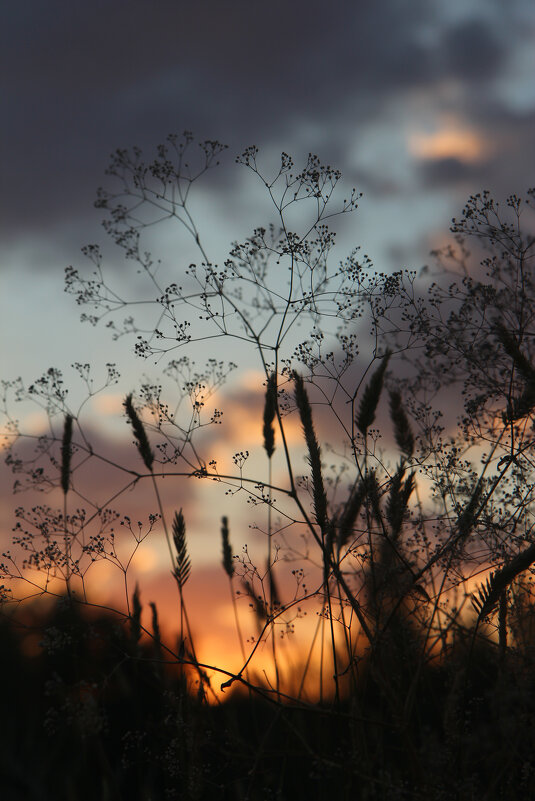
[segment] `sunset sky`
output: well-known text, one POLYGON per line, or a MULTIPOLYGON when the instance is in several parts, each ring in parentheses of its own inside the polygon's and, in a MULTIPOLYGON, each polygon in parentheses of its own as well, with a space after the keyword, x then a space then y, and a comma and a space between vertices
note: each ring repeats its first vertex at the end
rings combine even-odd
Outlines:
MULTIPOLYGON (((0 135, 2 149, 0 271, 1 379, 23 378, 28 385, 51 365, 63 370, 69 383, 72 362, 117 363, 123 375, 120 385, 94 403, 95 434, 125 462, 136 457, 122 414, 122 397, 136 388, 142 374, 157 376, 157 367, 136 360, 127 341, 111 342, 106 330, 79 324, 79 309, 62 288, 65 266, 87 269, 79 248, 88 243, 102 243, 107 268, 117 282, 128 281, 128 266, 106 238, 93 202, 111 153, 118 147, 142 146, 148 158, 168 134, 190 130, 200 139, 217 139, 229 145, 220 168, 204 178, 195 206, 214 260, 222 263, 233 240, 247 236, 255 225, 266 223, 266 210, 234 156, 256 143, 267 166, 276 164, 282 150, 301 161, 310 150, 343 172, 343 184, 364 193, 358 210, 339 230, 340 258, 357 243, 380 270, 421 269, 431 248, 444 241, 452 216, 459 214, 469 194, 488 188, 501 198, 535 185, 535 6, 528 0, 418 0, 270 2, 200 0, 194 3, 103 0, 32 0, 5 4, 0 12, 0 47, 3 119, 0 135)), ((225 575, 216 571, 220 558, 219 518, 228 513, 237 550, 252 537, 241 496, 227 499, 218 487, 215 496, 190 481, 167 490, 167 504, 185 508, 192 559, 191 594, 197 601, 194 624, 212 623, 205 655, 237 650, 225 575)), ((262 385, 258 365, 244 363, 217 400, 228 412, 210 447, 221 461, 246 447, 260 470, 265 470, 261 448, 262 385)), ((171 610, 165 549, 160 541, 137 558, 136 569, 145 602, 157 598, 171 610)), ((25 502, 10 495, 12 477, 3 469, 0 519, 4 544, 10 539, 14 506, 25 502)), ((169 231, 154 241, 155 254, 173 261, 178 276, 188 263, 169 231)), ((153 511, 143 494, 132 500, 132 517, 153 511)), ((38 434, 43 424, 38 415, 26 420, 27 430, 38 434)), ((86 477, 92 492, 99 493, 99 475, 86 477)), ((301 447, 297 424, 291 433, 296 447, 301 447)))

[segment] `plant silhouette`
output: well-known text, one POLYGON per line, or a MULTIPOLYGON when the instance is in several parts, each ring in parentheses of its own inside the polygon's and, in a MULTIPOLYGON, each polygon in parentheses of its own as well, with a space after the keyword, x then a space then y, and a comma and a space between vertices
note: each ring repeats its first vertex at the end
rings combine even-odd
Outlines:
MULTIPOLYGON (((3 604, 27 634, 16 634, 15 621, 2 632, 12 661, 3 666, 5 684, 20 673, 20 696, 34 732, 40 715, 59 745, 42 744, 32 784, 10 750, 5 755, 11 797, 48 798, 55 792, 46 765, 63 788, 54 797, 229 799, 304 798, 503 798, 533 791, 533 653, 526 618, 532 612, 534 367, 533 190, 501 205, 486 192, 472 196, 451 229, 456 242, 435 255, 435 271, 379 272, 357 248, 333 267, 336 223, 358 210, 358 192, 340 193, 341 174, 310 153, 300 168, 286 152, 272 174, 261 166, 258 149, 249 146, 236 160, 264 190, 272 219, 233 247, 221 264, 212 259, 192 202, 198 184, 226 153, 217 141, 196 143, 189 132, 170 138, 147 163, 139 149, 116 151, 107 171, 110 186, 97 192, 106 232, 136 270, 136 294, 120 287, 95 244, 83 248, 93 270, 66 269, 66 290, 82 308, 82 321, 107 326, 115 339, 131 337, 138 357, 158 363, 162 381, 145 380, 123 403, 138 460, 118 461, 93 443, 84 404, 120 379, 115 365, 106 365, 107 379, 98 387, 88 364, 73 365, 87 392, 75 409, 60 370, 52 367, 27 387, 21 379, 2 382, 7 462, 16 474, 15 491, 62 491, 63 506, 17 507, 13 547, 3 554, 3 604), (210 484, 221 505, 222 567, 228 578, 242 661, 239 671, 199 661, 187 609, 188 579, 195 571, 182 507, 170 514, 160 490, 164 479, 179 488, 193 479, 210 484), (228 353, 230 343, 260 368, 259 454, 239 441, 227 471, 210 452, 210 431, 216 431, 224 413, 213 405, 237 366, 213 354, 228 353), (177 643, 162 638, 157 607, 151 604, 151 628, 142 625, 142 587, 131 586, 131 560, 144 542, 165 536, 180 608, 177 643), (266 547, 260 560, 247 549, 234 553, 224 494, 241 495, 264 518, 266 547), (198 261, 180 267, 168 283, 164 264, 144 248, 155 226, 172 224, 198 252, 198 261), (124 605, 103 610, 91 584, 92 571, 103 560, 117 567, 124 590, 124 605), (48 415, 50 432, 33 438, 16 419, 12 401, 36 402, 48 415), (283 666, 292 635, 310 609, 318 622, 291 675, 283 666), (113 470, 115 483, 106 501, 89 498, 82 482, 87 465, 113 470), (155 508, 138 524, 116 506, 127 503, 129 489, 150 486, 155 508), (251 606, 257 630, 246 642, 239 608, 251 606), (256 671, 256 661, 267 643, 273 679, 256 671), (24 657, 29 632, 41 631, 39 656, 24 657), (55 601, 46 612, 24 602, 31 594, 55 601), (212 352, 202 369, 192 359, 208 344, 212 352), (297 422, 301 437, 298 446, 289 433, 297 422), (255 473, 260 455, 267 467, 255 473)), ((16 709, 9 708, 10 725, 18 726, 16 709)))

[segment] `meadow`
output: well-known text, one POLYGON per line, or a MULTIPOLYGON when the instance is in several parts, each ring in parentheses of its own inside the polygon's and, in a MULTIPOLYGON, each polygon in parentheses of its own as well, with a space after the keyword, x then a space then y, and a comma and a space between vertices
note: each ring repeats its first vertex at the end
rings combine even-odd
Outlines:
POLYGON ((123 397, 123 415, 132 439, 128 458, 116 460, 96 439, 85 417, 87 404, 121 380, 116 365, 107 364, 100 385, 87 363, 73 366, 86 394, 75 407, 61 371, 51 367, 35 382, 3 381, 4 450, 18 492, 45 494, 46 503, 16 507, 13 546, 2 555, 3 798, 9 799, 304 799, 505 799, 531 795, 535 788, 534 738, 533 521, 535 376, 533 334, 533 190, 500 203, 487 192, 471 196, 451 228, 451 244, 433 254, 432 268, 381 273, 357 247, 341 260, 336 255, 334 227, 359 207, 357 190, 342 191, 340 173, 311 154, 299 168, 285 152, 272 174, 262 168, 257 148, 248 148, 236 161, 259 185, 268 203, 269 221, 233 247, 222 263, 211 262, 193 206, 196 187, 225 153, 218 141, 198 143, 188 133, 168 140, 148 163, 139 149, 116 151, 95 204, 105 213, 104 228, 132 268, 132 280, 108 272, 98 246, 85 247, 90 271, 67 268, 64 287, 82 308, 82 321, 109 327, 111 337, 132 339, 136 354, 160 372, 123 397), (186 504, 170 504, 170 486, 178 499, 191 480, 209 486, 218 510, 220 567, 228 582, 241 661, 239 670, 200 659, 188 596, 194 570, 186 504), (260 447, 237 440, 225 462, 210 449, 211 436, 225 420, 216 404, 238 368, 227 354, 256 361, 260 447), (143 587, 131 579, 133 556, 150 540, 167 550, 165 580, 176 588, 175 631, 164 635, 157 604, 143 601, 143 587), (197 251, 198 262, 168 266, 144 248, 156 229, 171 227, 197 251), (254 549, 235 546, 236 522, 224 500, 240 501, 262 521, 254 549), (99 596, 99 568, 105 563, 115 566, 122 599, 112 607, 99 596), (48 421, 46 430, 30 434, 18 419, 16 403, 37 405, 48 421), (137 526, 127 505, 141 486, 152 501, 137 526), (113 471, 104 499, 90 496, 88 476, 113 471), (306 646, 287 659, 307 615, 314 620, 306 646), (244 633, 244 605, 255 634, 244 633))

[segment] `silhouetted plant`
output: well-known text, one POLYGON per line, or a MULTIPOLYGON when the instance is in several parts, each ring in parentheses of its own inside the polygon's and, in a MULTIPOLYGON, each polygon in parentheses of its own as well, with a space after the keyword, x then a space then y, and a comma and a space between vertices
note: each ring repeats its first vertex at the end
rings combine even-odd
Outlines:
MULTIPOLYGON (((466 758, 457 782, 450 767, 461 746, 477 764, 483 711, 475 695, 473 675, 484 676, 486 698, 503 681, 506 659, 517 676, 518 602, 509 608, 508 595, 533 566, 533 426, 535 403, 533 318, 535 285, 530 264, 535 241, 522 216, 532 210, 533 190, 525 201, 511 195, 503 211, 487 192, 472 196, 452 229, 458 244, 436 254, 438 267, 432 283, 410 271, 378 272, 357 250, 331 268, 335 234, 326 223, 356 210, 360 196, 354 189, 338 202, 339 172, 310 154, 300 170, 285 152, 273 176, 262 171, 256 147, 247 148, 236 162, 251 172, 265 191, 276 221, 255 229, 244 242, 234 242, 222 265, 213 261, 189 201, 195 185, 226 150, 218 141, 200 142, 200 160, 191 157, 193 137, 187 132, 182 140, 172 135, 149 164, 138 149, 116 151, 107 170, 111 188, 99 190, 96 206, 106 213, 104 229, 135 265, 145 292, 142 321, 130 314, 140 303, 107 278, 98 246, 83 248, 94 269, 90 277, 71 267, 66 270, 66 290, 85 309, 81 318, 95 325, 104 320, 113 337, 133 336, 138 357, 170 358, 157 382, 145 378, 137 394, 127 393, 123 406, 141 461, 122 464, 92 442, 84 418, 84 402, 119 380, 115 365, 107 364, 107 379, 96 389, 88 365, 74 365, 88 392, 79 407, 72 406, 59 369, 51 368, 26 389, 21 379, 2 383, 2 407, 6 420, 7 462, 17 476, 14 489, 63 492, 63 511, 43 504, 16 510, 15 551, 5 551, 1 571, 21 604, 24 585, 43 595, 60 597, 65 589, 72 609, 97 605, 88 577, 94 563, 105 560, 119 569, 126 597, 118 619, 129 623, 130 639, 113 639, 120 666, 151 666, 150 678, 162 692, 170 692, 166 670, 176 670, 181 682, 173 690, 170 757, 145 793, 172 797, 180 783, 182 798, 224 797, 202 774, 206 742, 207 700, 216 701, 207 670, 219 676, 222 690, 244 686, 252 709, 256 698, 274 706, 267 728, 251 754, 246 738, 235 735, 216 753, 224 792, 233 784, 237 798, 266 798, 277 786, 266 754, 275 759, 280 735, 324 777, 339 778, 339 797, 351 797, 358 780, 365 798, 498 796, 508 786, 502 771, 488 762, 489 779, 466 758), (267 559, 254 560, 247 549, 233 556, 227 515, 222 516, 223 568, 228 576, 243 662, 238 672, 197 660, 183 592, 192 570, 182 509, 169 527, 160 492, 162 478, 177 485, 185 478, 212 482, 214 491, 239 494, 266 514, 267 559), (206 408, 237 365, 214 357, 221 340, 249 348, 264 376, 264 405, 258 423, 268 468, 263 476, 251 472, 250 443, 237 443, 232 470, 221 471, 202 432, 221 423, 222 410, 206 408), (171 572, 178 587, 181 620, 178 648, 163 641, 154 604, 150 631, 142 625, 140 592, 129 585, 131 560, 142 543, 162 530, 167 540, 171 572), (199 253, 200 262, 184 266, 167 282, 164 266, 143 248, 143 234, 162 223, 177 223, 199 253), (300 677, 283 677, 277 634, 289 635, 310 608, 317 612, 317 625, 300 677), (112 508, 140 483, 151 484, 157 510, 143 525, 112 508), (51 432, 36 437, 26 434, 10 410, 10 394, 18 401, 33 400, 47 413, 51 432), (87 499, 81 466, 90 463, 121 477, 105 501, 87 499), (245 648, 236 603, 243 597, 252 607, 258 631, 245 648), (476 628, 467 615, 467 579, 488 569, 493 571, 474 598, 476 628), (253 664, 262 643, 270 641, 275 681, 256 675, 253 664), (207 341, 213 350, 203 370, 178 349, 200 348, 207 341), (482 623, 499 606, 497 648, 482 623), (487 249, 479 268, 472 266, 466 238, 487 249), (290 447, 289 420, 300 419, 303 445, 290 447), (332 724, 347 735, 333 750, 323 737, 332 724), (241 778, 226 776, 229 752, 240 762, 241 778), (317 656, 316 704, 304 701, 312 683, 317 656), (293 596, 278 578, 294 577, 293 596), (117 542, 132 543, 126 559, 117 542), (311 472, 301 475, 303 450, 311 472), (173 395, 163 389, 163 379, 174 383, 173 395), (478 720, 471 730, 464 713, 478 720)), ((498 750, 507 751, 499 716, 491 710, 488 725, 502 737, 498 750)), ((125 736, 137 760, 143 749, 134 726, 125 736)), ((521 765, 508 754, 515 775, 520 783, 521 765)), ((59 678, 58 697, 71 697, 59 678)))

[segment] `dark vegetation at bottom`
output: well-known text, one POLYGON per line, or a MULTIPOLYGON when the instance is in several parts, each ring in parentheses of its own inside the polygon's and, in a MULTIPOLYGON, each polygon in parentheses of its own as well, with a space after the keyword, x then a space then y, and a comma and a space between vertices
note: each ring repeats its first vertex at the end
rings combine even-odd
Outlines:
POLYGON ((209 706, 187 691, 185 679, 176 668, 163 667, 154 646, 141 646, 134 633, 110 616, 89 620, 63 600, 40 626, 42 646, 38 654, 29 657, 20 645, 30 629, 3 622, 0 629, 3 743, 0 752, 2 801, 133 800, 187 799, 193 801, 297 799, 497 799, 532 798, 535 794, 535 660, 528 645, 500 657, 493 643, 479 639, 473 648, 469 631, 459 635, 443 663, 424 666, 415 686, 415 634, 408 629, 361 662, 359 686, 338 704, 290 706, 235 694, 220 706, 209 706))

